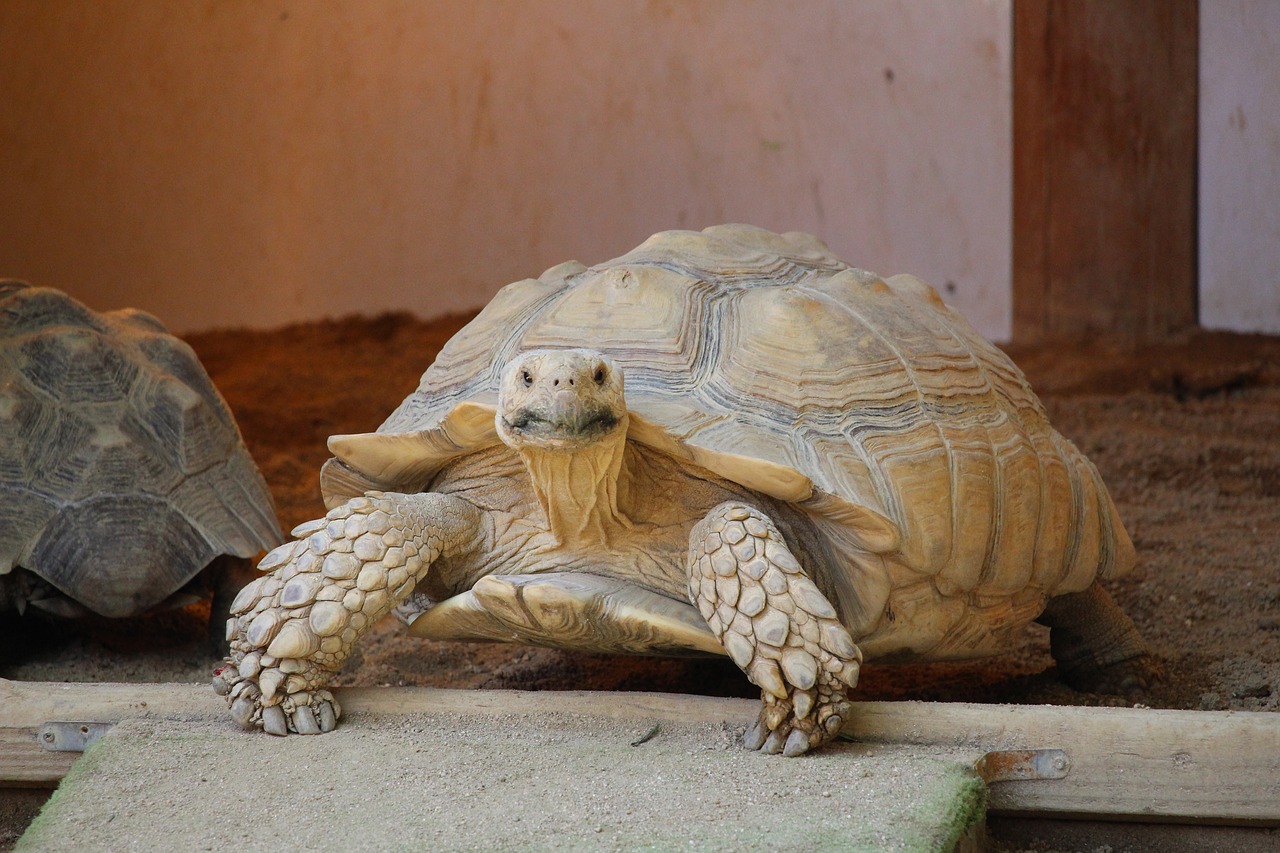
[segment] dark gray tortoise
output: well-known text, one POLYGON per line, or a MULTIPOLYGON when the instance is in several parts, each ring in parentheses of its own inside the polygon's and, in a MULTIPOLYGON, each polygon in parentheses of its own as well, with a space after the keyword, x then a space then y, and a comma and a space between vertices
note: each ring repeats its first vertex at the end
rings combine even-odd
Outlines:
POLYGON ((227 606, 250 569, 247 559, 282 541, 270 494, 244 444, 228 408, 191 349, 149 314, 129 309, 99 314, 57 290, 0 280, 0 611, 24 610, 28 604, 62 616, 83 615, 86 610, 108 617, 129 617, 162 605, 181 605, 213 591, 211 634, 221 641, 227 606))

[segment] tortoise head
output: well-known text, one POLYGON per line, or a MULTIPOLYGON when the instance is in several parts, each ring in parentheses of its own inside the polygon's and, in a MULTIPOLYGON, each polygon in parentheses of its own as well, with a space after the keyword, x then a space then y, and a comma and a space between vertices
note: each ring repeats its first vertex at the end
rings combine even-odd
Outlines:
POLYGON ((531 350, 519 355, 505 366, 500 385, 496 424, 499 437, 512 448, 535 447, 550 450, 574 451, 626 432, 627 417, 622 370, 609 358, 599 352, 583 349, 531 350))

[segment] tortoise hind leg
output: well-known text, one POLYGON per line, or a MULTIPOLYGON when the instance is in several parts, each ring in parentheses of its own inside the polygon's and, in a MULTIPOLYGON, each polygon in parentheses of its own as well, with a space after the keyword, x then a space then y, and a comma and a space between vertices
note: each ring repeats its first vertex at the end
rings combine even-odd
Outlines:
POLYGON ((1050 649, 1065 682, 1075 689, 1090 692, 1128 694, 1147 690, 1163 679, 1162 668, 1132 621, 1115 603, 1108 592, 1096 581, 1083 592, 1059 596, 1049 601, 1044 612, 1036 621, 1050 628, 1050 649))
POLYGON ((762 691, 763 706, 758 721, 743 740, 746 748, 798 756, 835 738, 852 709, 846 694, 856 683, 862 657, 859 649, 837 617, 836 611, 801 568, 773 522, 756 508, 733 501, 716 506, 691 532, 687 566, 690 598, 732 659, 762 691))

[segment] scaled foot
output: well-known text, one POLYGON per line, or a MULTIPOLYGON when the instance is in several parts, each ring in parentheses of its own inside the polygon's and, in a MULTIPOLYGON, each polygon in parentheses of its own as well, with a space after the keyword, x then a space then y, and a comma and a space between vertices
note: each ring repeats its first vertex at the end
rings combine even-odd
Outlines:
POLYGON ((688 565, 690 598, 733 660, 762 691, 763 706, 758 719, 744 739, 745 747, 794 757, 833 740, 851 713, 848 690, 856 685, 862 654, 838 618, 835 609, 801 568, 773 522, 757 509, 730 501, 717 507, 692 530, 688 565))
POLYGON ((1103 666, 1092 666, 1077 670, 1062 670, 1063 680, 1074 689, 1083 692, 1100 693, 1140 699, 1166 680, 1165 670, 1159 660, 1151 654, 1142 654, 1134 658, 1103 666))
POLYGON ((320 686, 327 683, 332 674, 309 661, 279 661, 298 671, 285 676, 279 667, 270 667, 264 681, 261 672, 253 673, 255 661, 251 656, 249 666, 237 666, 229 662, 215 670, 213 680, 215 692, 226 697, 233 719, 246 730, 258 727, 273 735, 326 733, 334 729, 341 714, 341 707, 330 691, 320 686), (282 694, 281 683, 289 677, 295 677, 308 684, 317 685, 311 689, 300 688, 282 694))
POLYGON ((1109 593, 1097 582, 1083 592, 1060 596, 1051 600, 1037 621, 1049 627, 1051 652, 1064 681, 1074 689, 1089 692, 1134 696, 1144 694, 1165 679, 1163 668, 1131 620, 1115 603, 1109 593))
POLYGON ((326 687, 362 634, 410 594, 448 540, 460 537, 464 529, 475 530, 474 507, 450 496, 369 492, 329 511, 325 517, 299 526, 292 534, 300 538, 271 551, 258 566, 269 573, 245 586, 232 604, 226 630, 231 652, 214 677, 215 690, 226 697, 234 719, 246 728, 261 727, 270 734, 313 734, 332 730, 342 711, 326 687))

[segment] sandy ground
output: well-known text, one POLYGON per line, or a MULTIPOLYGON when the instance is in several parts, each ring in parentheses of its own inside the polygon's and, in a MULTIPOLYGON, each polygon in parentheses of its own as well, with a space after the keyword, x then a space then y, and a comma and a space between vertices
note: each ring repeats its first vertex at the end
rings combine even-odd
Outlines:
MULTIPOLYGON (((1110 588, 1164 660, 1169 679, 1141 700, 1153 708, 1280 710, 1280 338, 1200 333, 1164 346, 1139 348, 1093 343, 1028 347, 1011 351, 1046 404, 1054 424, 1094 460, 1107 482, 1140 554, 1137 570, 1110 588)), ((401 314, 309 324, 262 332, 232 330, 194 336, 190 340, 232 408, 272 490, 285 529, 322 513, 317 480, 328 434, 373 430, 412 388, 440 346, 467 318, 424 323, 401 314)), ((373 631, 339 676, 341 684, 547 689, 648 690, 738 696, 756 695, 747 680, 728 661, 686 661, 582 655, 515 646, 438 643, 409 639, 389 620, 373 631)), ((51 631, 29 619, 4 624, 0 638, 0 677, 31 680, 120 681, 203 681, 215 664, 203 638, 207 608, 197 607, 119 622, 89 621, 51 631)), ((1133 700, 1074 692, 1057 680, 1048 652, 1047 633, 1033 626, 1018 648, 999 658, 957 664, 865 667, 857 698, 1074 704, 1130 704, 1133 700)))

